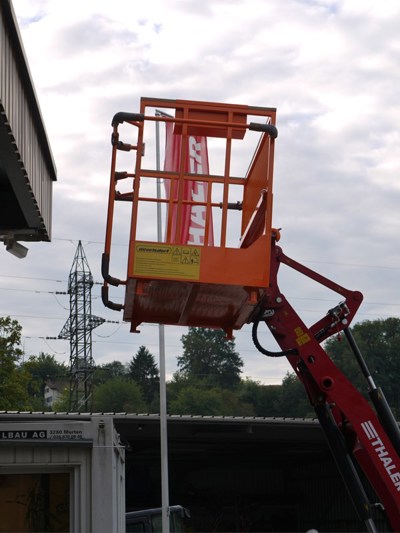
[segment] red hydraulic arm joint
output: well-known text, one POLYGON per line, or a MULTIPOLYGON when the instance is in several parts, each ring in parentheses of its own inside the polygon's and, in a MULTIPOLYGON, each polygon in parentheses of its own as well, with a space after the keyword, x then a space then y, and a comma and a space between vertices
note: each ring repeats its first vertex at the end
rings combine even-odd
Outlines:
POLYGON ((348 327, 363 299, 361 292, 348 290, 286 256, 273 237, 271 261, 271 283, 253 326, 253 340, 257 348, 266 355, 274 357, 285 355, 303 384, 316 413, 360 519, 364 522, 368 531, 376 532, 372 513, 373 507, 384 508, 393 531, 400 531, 400 434, 396 423, 381 390, 375 386, 348 327), (339 305, 329 311, 327 315, 310 327, 306 326, 279 290, 277 279, 281 262, 341 295, 344 299, 339 305), (341 331, 347 337, 368 383, 373 407, 335 365, 323 348, 320 342, 341 331), (265 323, 281 348, 281 352, 271 352, 260 345, 257 335, 257 329, 260 321, 265 323), (354 466, 357 462, 381 501, 372 503, 368 500, 363 483, 354 466))

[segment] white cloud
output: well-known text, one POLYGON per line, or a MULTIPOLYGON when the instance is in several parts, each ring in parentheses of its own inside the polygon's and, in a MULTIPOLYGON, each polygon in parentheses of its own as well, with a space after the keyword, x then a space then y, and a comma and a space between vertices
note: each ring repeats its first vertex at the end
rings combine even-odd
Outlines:
MULTIPOLYGON (((225 0, 150 0, 146 2, 91 0, 13 0, 14 5, 60 178, 54 188, 53 244, 32 244, 27 259, 19 262, 3 253, 0 274, 65 280, 65 287, 78 239, 82 239, 95 279, 100 280, 100 261, 104 236, 111 148, 111 118, 117 110, 138 111, 140 96, 194 99, 277 107, 279 135, 276 149, 274 225, 284 228, 281 242, 287 254, 311 266, 348 287, 364 291, 366 303, 360 311, 359 319, 400 314, 400 297, 397 278, 400 262, 397 241, 400 234, 399 201, 399 49, 398 24, 400 8, 398 1, 340 0, 299 1, 225 0)), ((13 298, 5 290, 1 312, 19 315, 26 337, 57 335, 68 315, 51 296, 12 292, 13 298), (24 318, 23 315, 61 318, 24 318)), ((143 326, 141 335, 132 335, 125 324, 115 333, 111 323, 95 330, 94 358, 100 363, 119 358, 125 363, 141 344, 148 344, 152 352, 158 354, 156 326, 143 326), (109 335, 110 343, 98 336, 102 331, 109 335)), ((290 298, 308 323, 317 319, 336 303, 334 294, 318 300, 319 289, 283 272, 281 290, 290 298)), ((267 381, 281 379, 288 367, 284 361, 269 361, 252 349, 249 330, 237 333, 237 344, 245 361, 245 374, 267 381)), ((128 225, 121 219, 115 232, 118 273, 124 276, 128 225)), ((180 347, 181 328, 167 328, 168 373, 172 373, 180 347)), ((115 320, 121 317, 102 306, 97 292, 94 313, 115 320)), ((28 338, 26 342, 27 351, 49 350, 43 339, 28 338)), ((24 281, 23 286, 36 287, 60 286, 60 282, 24 281)), ((0 278, 2 288, 13 281, 22 286, 21 277, 0 278)), ((68 360, 68 347, 64 342, 64 357, 68 360)))

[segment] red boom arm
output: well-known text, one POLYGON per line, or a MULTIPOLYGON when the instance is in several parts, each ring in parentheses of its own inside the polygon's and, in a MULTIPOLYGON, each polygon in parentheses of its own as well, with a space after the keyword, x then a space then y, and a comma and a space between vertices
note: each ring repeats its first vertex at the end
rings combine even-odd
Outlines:
MULTIPOLYGON (((398 438, 398 427, 394 428, 395 438, 383 426, 385 416, 377 415, 368 402, 335 365, 320 344, 325 339, 341 330, 348 332, 347 328, 361 303, 363 298, 361 293, 347 290, 306 267, 288 258, 276 244, 274 239, 272 244, 271 273, 271 283, 259 315, 260 319, 254 323, 253 335, 256 345, 260 349, 257 339, 257 327, 260 320, 264 321, 282 349, 281 353, 277 354, 261 349, 267 355, 285 355, 304 386, 324 430, 331 448, 354 502, 360 518, 365 522, 369 531, 375 531, 370 511, 371 507, 355 470, 353 460, 357 462, 366 475, 384 507, 393 530, 400 531, 400 461, 397 443, 393 441, 398 438), (277 280, 280 263, 283 263, 341 295, 345 300, 311 327, 307 327, 279 290, 277 280)), ((374 386, 371 378, 370 388, 374 386)))

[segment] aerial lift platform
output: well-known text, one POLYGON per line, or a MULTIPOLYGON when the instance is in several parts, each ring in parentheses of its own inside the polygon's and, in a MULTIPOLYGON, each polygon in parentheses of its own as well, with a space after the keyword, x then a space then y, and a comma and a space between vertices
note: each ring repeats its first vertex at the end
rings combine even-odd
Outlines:
MULTIPOLYGON (((385 512, 393 531, 400 531, 400 438, 399 429, 381 389, 376 386, 349 327, 363 299, 361 292, 348 290, 285 255, 278 243, 281 233, 272 227, 272 192, 274 149, 277 136, 276 109, 192 101, 142 98, 139 113, 117 113, 112 120, 112 157, 105 248, 102 260, 103 287, 102 300, 108 308, 120 310, 134 333, 142 322, 223 329, 229 337, 246 323, 252 323, 252 338, 257 349, 268 357, 286 357, 305 388, 316 413, 360 519, 369 532, 376 532, 374 514, 377 508, 385 512), (337 293, 342 301, 312 326, 306 325, 280 291, 278 284, 279 267, 283 264, 337 293), (322 345, 323 341, 342 330, 345 335, 369 387, 370 402, 363 396, 332 362, 322 345), (114 219, 116 203, 128 204, 129 244, 126 275, 121 279, 110 274, 113 227, 118 226, 114 219), (162 123, 171 130, 175 144, 175 165, 165 164, 164 169, 147 167, 146 149, 152 150, 151 138, 162 123), (203 145, 205 138, 222 163, 216 172, 213 159, 193 166, 190 162, 190 147, 203 145), (236 173, 237 164, 244 154, 240 147, 251 137, 256 140, 247 172, 236 173), (259 323, 265 324, 279 345, 280 351, 272 351, 261 345, 258 336, 259 323), (193 219, 203 230, 202 238, 190 243, 183 229, 193 219), (124 303, 116 303, 110 299, 109 287, 124 287, 124 303), (165 235, 154 231, 161 208, 166 218, 165 235), (119 167, 122 154, 133 155, 128 169, 119 167), (373 488, 377 498, 368 497, 365 478, 373 488), (160 194, 159 182, 163 180, 167 194, 160 194), (128 140, 120 138, 122 127, 128 134, 128 140)), ((199 153, 193 155, 198 164, 199 153)))
MULTIPOLYGON (((124 320, 131 322, 133 332, 143 322, 222 328, 229 336, 249 320, 269 284, 269 268, 270 256, 274 141, 277 134, 274 109, 198 102, 157 100, 142 98, 140 114, 120 113, 114 116, 112 139, 113 148, 109 205, 105 251, 103 261, 105 302, 108 301, 107 284, 126 284, 124 320), (174 170, 146 169, 142 164, 150 122, 173 123, 174 134, 179 140, 180 159, 174 170), (123 282, 109 277, 109 267, 114 203, 129 200, 132 204, 127 278, 123 282), (223 140, 217 147, 219 157, 224 163, 219 175, 215 174, 194 173, 188 166, 188 140, 202 138, 223 140), (156 203, 166 205, 166 235, 162 242, 139 238, 138 234, 144 221, 141 217, 147 205, 156 203), (259 139, 250 168, 245 176, 232 176, 232 160, 238 141, 242 141, 248 131, 257 131, 259 139), (181 239, 183 225, 189 223, 184 219, 202 209, 202 221, 204 225, 204 241, 189 245, 181 239), (126 171, 117 169, 117 155, 120 151, 132 150, 137 158, 134 169, 126 171), (152 180, 164 180, 170 198, 151 196, 143 183, 152 180), (120 140, 119 125, 126 121, 138 131, 134 144, 120 140), (234 229, 230 224, 232 210, 241 217, 236 246, 229 246, 228 239, 234 229), (208 192, 199 197, 184 195, 188 181, 194 188, 199 185, 208 192), (124 193, 116 190, 122 179, 132 179, 132 189, 124 193), (148 108, 156 112, 161 108, 173 114, 149 115, 148 108), (248 115, 260 118, 258 123, 247 123, 248 115), (210 228, 213 223, 219 225, 219 231, 210 228), (232 189, 239 200, 232 201, 232 189)), ((154 137, 154 128, 150 128, 150 135, 154 137)))

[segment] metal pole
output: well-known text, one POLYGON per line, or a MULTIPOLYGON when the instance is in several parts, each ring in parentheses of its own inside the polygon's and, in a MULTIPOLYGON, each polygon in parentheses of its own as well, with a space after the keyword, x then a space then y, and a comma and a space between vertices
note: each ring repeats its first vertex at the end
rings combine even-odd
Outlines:
MULTIPOLYGON (((161 488, 162 510, 162 533, 170 533, 169 520, 169 488, 168 465, 168 447, 167 424, 166 378, 165 351, 165 329, 163 324, 159 324, 159 355, 160 377, 160 427, 161 449, 161 488)), ((160 171, 160 141, 159 122, 156 120, 156 170, 160 171)), ((158 242, 162 242, 163 238, 162 234, 161 203, 157 202, 157 236, 158 242)), ((161 199, 161 181, 159 177, 157 179, 157 199, 161 199)), ((156 116, 161 114, 158 110, 156 116)))

